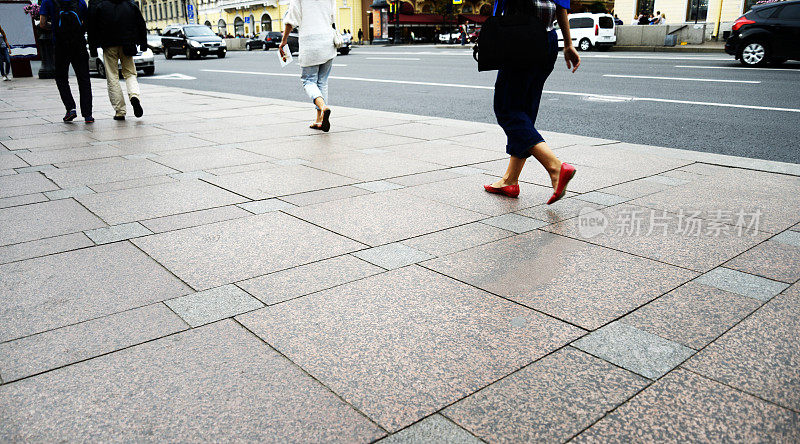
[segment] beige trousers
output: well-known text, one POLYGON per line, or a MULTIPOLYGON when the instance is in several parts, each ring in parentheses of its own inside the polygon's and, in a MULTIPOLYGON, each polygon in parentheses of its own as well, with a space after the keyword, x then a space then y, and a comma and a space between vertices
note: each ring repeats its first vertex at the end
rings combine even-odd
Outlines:
POLYGON ((117 116, 126 116, 126 104, 124 100, 122 90, 120 86, 117 66, 119 61, 122 69, 122 73, 125 80, 129 99, 135 97, 139 97, 139 87, 135 65, 132 57, 124 54, 121 46, 103 48, 104 65, 106 69, 106 73, 108 92, 109 98, 117 116))

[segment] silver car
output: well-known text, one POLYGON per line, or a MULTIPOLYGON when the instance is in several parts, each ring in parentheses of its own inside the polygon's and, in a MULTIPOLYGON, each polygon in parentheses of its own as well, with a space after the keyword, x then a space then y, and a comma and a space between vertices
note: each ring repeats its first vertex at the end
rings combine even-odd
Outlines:
MULTIPOLYGON (((155 72, 154 55, 151 49, 148 48, 143 51, 139 50, 133 58, 137 71, 142 71, 146 75, 153 75, 155 72)), ((106 76, 106 68, 104 65, 103 52, 102 48, 98 48, 97 53, 98 51, 97 57, 92 57, 90 54, 89 63, 90 72, 97 72, 100 77, 105 78, 106 76)), ((117 69, 120 71, 121 67, 118 62, 117 69)))

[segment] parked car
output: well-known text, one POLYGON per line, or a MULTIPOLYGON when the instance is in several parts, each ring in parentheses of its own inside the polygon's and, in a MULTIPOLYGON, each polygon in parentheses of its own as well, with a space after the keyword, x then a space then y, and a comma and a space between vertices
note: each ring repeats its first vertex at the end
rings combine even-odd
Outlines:
POLYGON ((457 43, 460 39, 460 30, 454 29, 440 33, 438 39, 440 43, 449 44, 457 43))
POLYGON ((745 66, 758 67, 770 64, 780 64, 789 59, 800 60, 800 0, 756 5, 732 24, 731 34, 725 44, 726 53, 733 55, 745 66))
POLYGON ((225 41, 214 33, 211 29, 203 25, 171 25, 166 27, 161 37, 165 57, 168 59, 180 54, 185 55, 188 60, 213 54, 220 58, 226 57, 227 47, 225 41))
MULTIPOLYGON (((287 39, 287 45, 292 54, 295 54, 299 52, 299 39, 298 28, 293 28, 289 35, 287 39)), ((346 55, 350 52, 352 43, 350 38, 343 38, 344 44, 337 50, 340 55, 346 55)), ((277 43, 280 44, 280 38, 277 43)))
POLYGON ((160 35, 151 34, 147 34, 147 44, 150 49, 154 54, 158 54, 163 53, 163 48, 161 39, 160 35))
MULTIPOLYGON (((141 71, 146 75, 153 75, 155 71, 154 55, 151 49, 147 47, 143 52, 140 47, 139 50, 133 58, 135 66, 137 71, 141 71)), ((89 64, 90 72, 96 72, 100 77, 105 78, 107 68, 104 64, 103 52, 103 48, 97 48, 97 57, 89 56, 89 64)), ((118 62, 117 69, 119 70, 122 68, 118 62)))
POLYGON ((266 31, 260 33, 258 36, 251 39, 246 42, 246 49, 249 51, 256 49, 260 49, 267 50, 271 48, 277 48, 281 42, 282 36, 282 32, 266 31))
MULTIPOLYGON (((569 15, 569 21, 571 38, 574 46, 582 51, 587 51, 593 48, 601 50, 607 50, 616 44, 615 25, 613 16, 609 14, 579 13, 569 15)), ((559 48, 564 48, 563 36, 557 22, 553 22, 558 36, 559 48)))

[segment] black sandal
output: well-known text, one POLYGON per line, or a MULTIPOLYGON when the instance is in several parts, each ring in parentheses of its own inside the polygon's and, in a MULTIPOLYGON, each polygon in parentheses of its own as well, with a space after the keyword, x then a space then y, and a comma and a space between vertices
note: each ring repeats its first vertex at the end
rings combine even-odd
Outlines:
POLYGON ((323 119, 320 128, 323 132, 328 132, 330 129, 330 120, 331 110, 330 108, 326 108, 323 112, 323 119))

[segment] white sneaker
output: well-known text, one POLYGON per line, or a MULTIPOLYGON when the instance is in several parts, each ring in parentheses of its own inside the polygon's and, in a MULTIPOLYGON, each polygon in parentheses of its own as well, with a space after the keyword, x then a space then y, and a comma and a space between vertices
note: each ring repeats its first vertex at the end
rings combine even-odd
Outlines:
POLYGON ((7 76, 3 76, 3 80, 6 81, 10 81, 10 80, 7 76))

